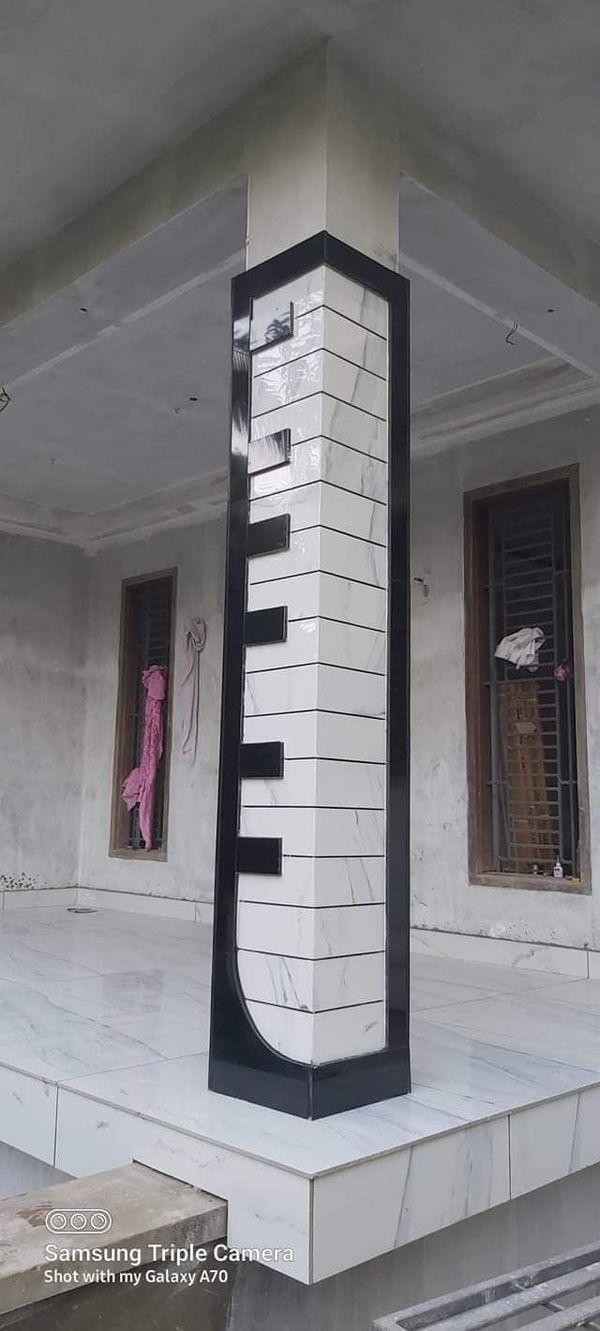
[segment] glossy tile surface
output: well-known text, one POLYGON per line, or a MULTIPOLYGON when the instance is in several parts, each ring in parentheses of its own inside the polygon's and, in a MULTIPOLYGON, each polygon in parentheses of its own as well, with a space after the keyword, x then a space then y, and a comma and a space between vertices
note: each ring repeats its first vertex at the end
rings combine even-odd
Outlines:
MULTIPOLYGON (((293 1232, 298 1278, 321 1277, 597 1162, 600 1097, 600 980, 424 954, 413 956, 413 1091, 408 1095, 311 1123, 207 1091, 207 1038, 211 930, 188 921, 105 911, 78 916, 61 907, 0 911, 0 1138, 68 1171, 86 1173, 135 1157, 229 1198, 232 1241, 271 1246, 293 1232), (368 1227, 349 1223, 359 1204, 374 1218, 368 1227), (309 1193, 317 1181, 312 1222, 309 1193)), ((349 1019, 348 984, 364 1024, 379 980, 379 953, 357 961, 324 957, 314 975, 295 958, 287 971, 264 950, 246 953, 249 991, 257 1007, 291 1003, 289 985, 297 985, 298 1016, 304 1006, 326 1017, 329 1002, 349 1019)), ((340 861, 319 882, 296 860, 286 900, 299 906, 305 892, 325 905, 340 906, 349 898, 368 907, 369 892, 377 893, 376 860, 340 861), (349 876, 361 867, 362 880, 349 876)), ((331 1036, 325 1019, 319 1031, 320 1049, 327 1056, 331 1036)), ((267 936, 271 916, 260 919, 252 948, 267 936)), ((248 875, 242 891, 250 902, 257 887, 248 875)))

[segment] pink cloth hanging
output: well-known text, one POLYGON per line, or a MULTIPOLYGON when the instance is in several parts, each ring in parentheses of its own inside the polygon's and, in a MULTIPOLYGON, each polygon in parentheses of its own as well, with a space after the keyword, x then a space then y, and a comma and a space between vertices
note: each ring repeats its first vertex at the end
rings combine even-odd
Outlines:
POLYGON ((142 673, 142 682, 147 691, 145 706, 142 752, 139 766, 135 767, 125 779, 122 790, 122 796, 129 811, 139 804, 139 816, 140 830, 146 850, 151 850, 157 773, 163 750, 163 706, 166 693, 167 667, 152 666, 142 673))

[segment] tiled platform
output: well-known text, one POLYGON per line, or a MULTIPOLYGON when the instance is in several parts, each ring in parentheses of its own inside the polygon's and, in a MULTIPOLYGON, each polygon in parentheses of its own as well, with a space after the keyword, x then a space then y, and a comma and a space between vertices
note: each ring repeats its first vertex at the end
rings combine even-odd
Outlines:
POLYGON ((78 1176, 137 1159, 228 1199, 230 1241, 238 1246, 293 1247, 294 1260, 279 1267, 303 1281, 317 1280, 600 1161, 600 981, 561 973, 565 959, 557 952, 554 973, 529 967, 522 951, 508 967, 428 955, 422 948, 414 957, 412 1042, 414 1088, 411 1095, 312 1124, 211 1094, 206 1088, 211 930, 189 922, 104 911, 88 915, 39 907, 0 912, 0 1139, 78 1176))

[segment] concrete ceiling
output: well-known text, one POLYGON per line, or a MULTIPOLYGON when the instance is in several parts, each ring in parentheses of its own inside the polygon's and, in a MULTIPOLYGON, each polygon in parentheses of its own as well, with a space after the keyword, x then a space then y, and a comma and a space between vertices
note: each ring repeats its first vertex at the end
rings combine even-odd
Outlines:
POLYGON ((245 189, 237 185, 197 205, 0 330, 0 376, 11 394, 8 408, 0 414, 0 525, 85 542, 139 530, 166 520, 190 520, 216 498, 222 504, 228 445, 230 337, 230 281, 244 265, 245 189), (155 494, 162 492, 158 515, 155 494), (206 479, 218 476, 218 487, 206 479))
MULTIPOLYGON (((0 330, 0 380, 7 385, 11 402, 0 415, 0 529, 70 541, 92 550, 111 542, 137 538, 163 526, 198 521, 223 508, 229 443, 230 280, 243 266, 246 190, 237 184, 192 207, 0 330)), ((472 438, 484 438, 516 424, 566 412, 600 399, 600 311, 414 182, 402 182, 402 266, 412 282, 412 358, 413 449, 418 454, 472 438)))
POLYGON ((594 242, 599 217, 600 175, 596 169, 599 122, 600 5, 591 0, 411 0, 168 0, 51 0, 4 0, 0 25, 0 95, 4 109, 0 158, 3 203, 0 215, 0 270, 84 211, 166 149, 322 38, 328 35, 393 102, 409 143, 419 145, 432 170, 421 178, 462 205, 477 182, 478 218, 515 244, 520 233, 535 237, 529 256, 562 276, 572 272, 580 289, 598 290, 594 242), (576 265, 576 234, 587 237, 589 264, 576 265))

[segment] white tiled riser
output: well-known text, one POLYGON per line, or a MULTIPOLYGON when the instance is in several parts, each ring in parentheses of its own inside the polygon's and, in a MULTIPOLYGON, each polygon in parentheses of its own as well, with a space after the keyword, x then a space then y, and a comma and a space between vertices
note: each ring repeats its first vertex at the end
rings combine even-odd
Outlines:
POLYGON ((239 875, 238 941, 240 980, 251 1015, 264 1039, 287 1057, 315 1064, 371 1052, 385 1044, 385 750, 387 586, 387 495, 388 315, 386 302, 324 267, 254 303, 253 317, 261 327, 290 300, 295 304, 293 337, 253 352, 252 438, 285 428, 291 431, 291 462, 251 477, 250 522, 290 514, 290 549, 249 559, 248 565, 248 609, 285 605, 288 617, 287 642, 248 649, 245 662, 244 741, 278 740, 284 744, 284 777, 242 781, 240 831, 246 837, 281 837, 284 867, 281 876, 239 875))

